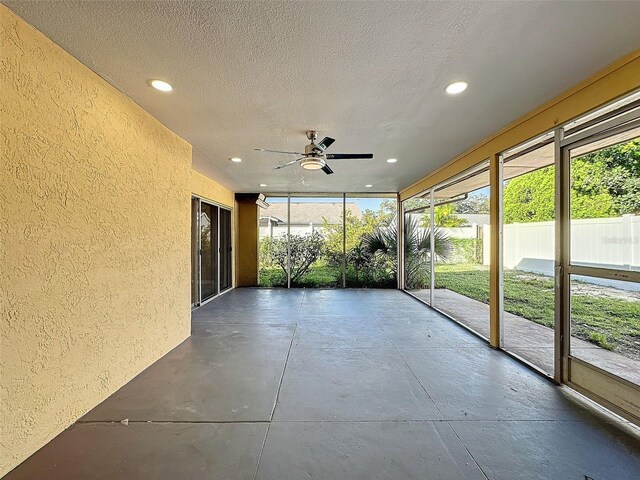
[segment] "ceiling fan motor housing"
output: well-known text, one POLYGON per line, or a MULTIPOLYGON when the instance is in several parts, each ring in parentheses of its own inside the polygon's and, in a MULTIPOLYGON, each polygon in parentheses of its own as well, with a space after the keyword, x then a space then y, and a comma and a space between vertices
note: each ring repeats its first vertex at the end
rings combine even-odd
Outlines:
POLYGON ((308 155, 314 154, 321 155, 322 151, 315 143, 311 143, 311 144, 305 146, 305 154, 308 155))

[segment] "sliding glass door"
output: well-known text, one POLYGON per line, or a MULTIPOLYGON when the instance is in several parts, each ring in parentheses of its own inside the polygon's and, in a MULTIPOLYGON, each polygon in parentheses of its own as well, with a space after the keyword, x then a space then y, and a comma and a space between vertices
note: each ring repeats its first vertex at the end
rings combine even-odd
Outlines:
POLYGON ((219 212, 220 226, 219 230, 220 234, 219 244, 220 258, 220 291, 222 292, 228 289, 232 286, 232 259, 231 226, 231 212, 221 207, 219 212))
POLYGON ((231 211, 196 197, 192 197, 191 256, 192 273, 191 292, 192 306, 196 306, 214 297, 232 286, 231 211))
POLYGON ((218 293, 218 237, 217 233, 218 213, 218 207, 206 203, 201 201, 200 222, 200 249, 201 273, 200 277, 201 287, 201 301, 204 301, 214 296, 218 293))
POLYGON ((563 348, 565 355, 563 377, 571 384, 636 417, 640 417, 640 407, 637 403, 640 393, 640 263, 640 107, 568 136, 562 140, 561 158, 560 199, 563 224, 559 232, 562 248, 560 263, 562 304, 560 314, 568 343, 563 348))
POLYGON ((200 240, 198 215, 199 217, 199 199, 192 197, 191 202, 191 301, 192 307, 197 305, 199 303, 200 295, 199 288, 200 284, 199 279, 199 273, 200 269, 199 262, 199 248, 200 240))

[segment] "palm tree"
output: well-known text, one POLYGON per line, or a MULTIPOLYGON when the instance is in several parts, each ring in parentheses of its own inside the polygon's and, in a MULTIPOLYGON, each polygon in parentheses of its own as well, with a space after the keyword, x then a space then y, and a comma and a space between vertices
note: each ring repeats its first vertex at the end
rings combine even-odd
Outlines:
MULTIPOLYGON (((431 238, 430 229, 421 227, 418 217, 409 215, 405 217, 404 230, 405 283, 407 288, 411 289, 427 287, 429 283, 431 244, 431 238)), ((363 237, 363 246, 370 255, 383 255, 397 266, 397 224, 395 221, 387 226, 379 226, 372 232, 363 237)), ((434 249, 437 260, 444 261, 449 258, 454 247, 447 234, 442 230, 436 227, 434 231, 434 249)))

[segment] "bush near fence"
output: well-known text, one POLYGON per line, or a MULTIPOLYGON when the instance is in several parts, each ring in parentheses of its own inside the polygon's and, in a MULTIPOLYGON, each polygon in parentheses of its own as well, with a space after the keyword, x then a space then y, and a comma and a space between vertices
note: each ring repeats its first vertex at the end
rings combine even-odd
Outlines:
POLYGON ((471 264, 482 264, 483 258, 483 244, 482 239, 476 238, 449 238, 453 246, 453 251, 452 256, 448 259, 447 263, 456 264, 462 263, 471 264))

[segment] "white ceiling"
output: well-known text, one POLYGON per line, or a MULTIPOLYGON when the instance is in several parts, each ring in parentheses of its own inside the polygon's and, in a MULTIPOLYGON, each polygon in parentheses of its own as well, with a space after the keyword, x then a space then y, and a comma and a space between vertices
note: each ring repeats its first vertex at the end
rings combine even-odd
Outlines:
POLYGON ((194 146, 193 167, 236 191, 301 192, 359 192, 372 183, 372 191, 398 191, 536 106, 550 99, 624 55, 640 47, 640 2, 319 2, 248 2, 4 1, 5 4, 123 92, 194 146), (329 151, 375 153, 374 161, 332 161, 333 175, 306 171, 296 166, 274 172, 273 167, 292 158, 252 151, 256 147, 300 151, 307 142, 303 132, 310 128, 337 139, 329 151), (444 86, 458 78, 469 82, 469 89, 457 98, 445 95, 444 86), (165 95, 148 87, 147 79, 162 78, 173 84, 175 91, 165 95), (234 155, 244 159, 239 165, 228 161, 234 155), (400 159, 394 166, 385 162, 390 156, 400 159))

